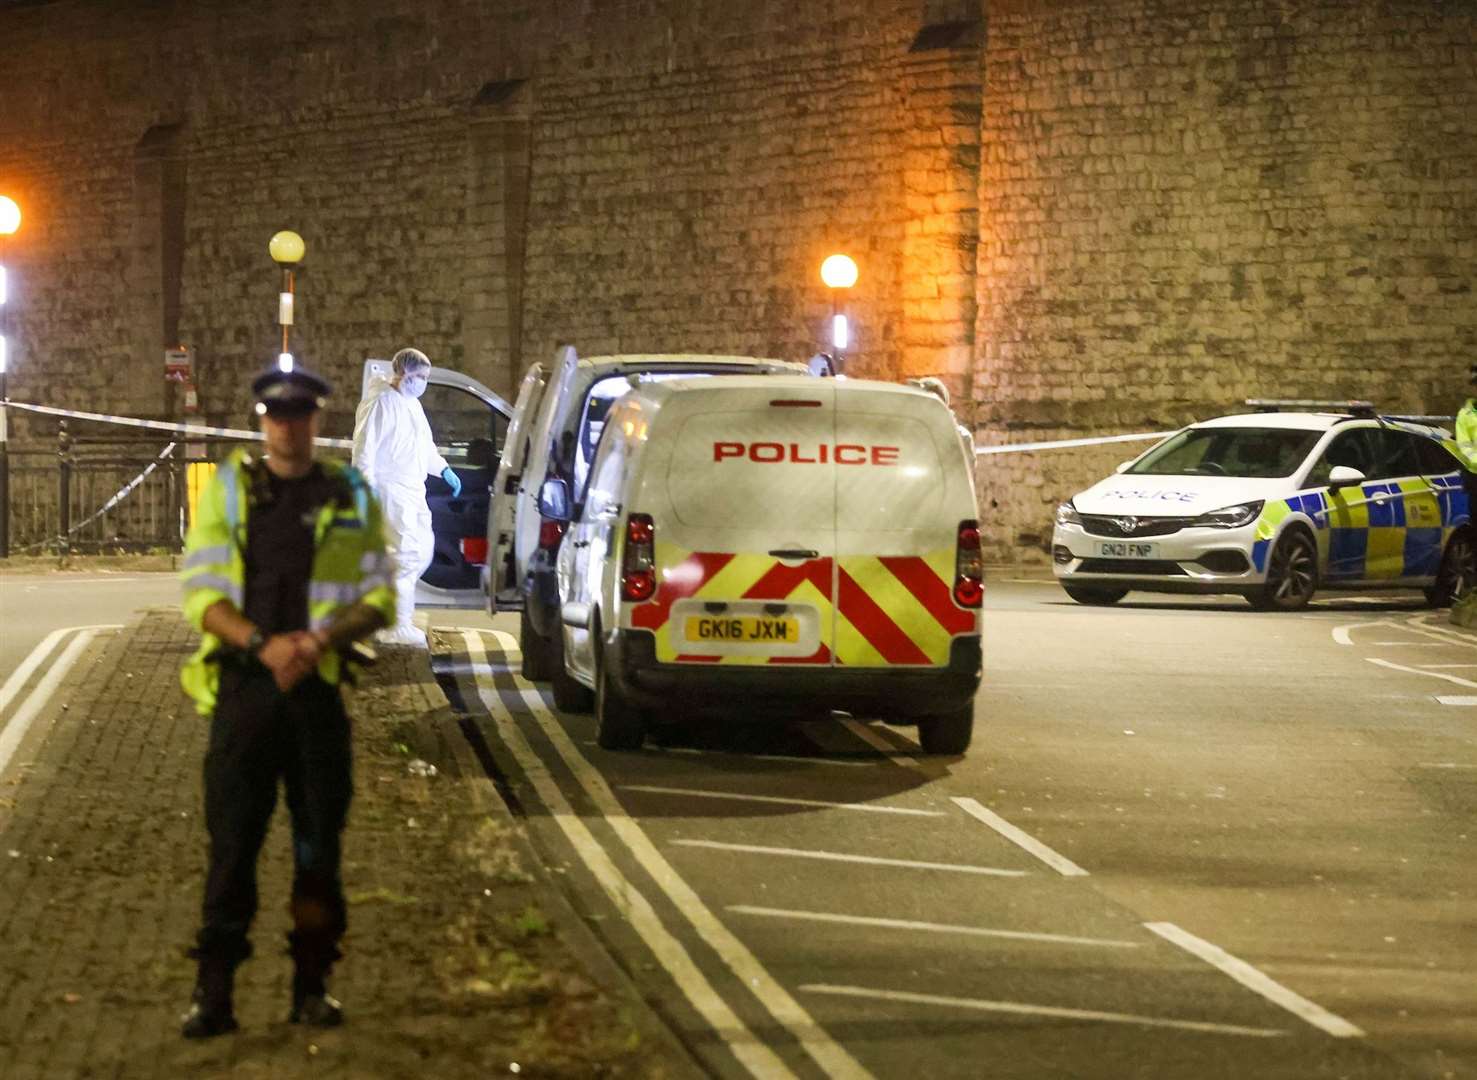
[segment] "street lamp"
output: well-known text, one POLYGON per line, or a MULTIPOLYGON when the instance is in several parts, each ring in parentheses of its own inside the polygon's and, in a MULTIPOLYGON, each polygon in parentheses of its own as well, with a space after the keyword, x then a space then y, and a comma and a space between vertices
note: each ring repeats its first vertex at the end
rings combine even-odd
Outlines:
POLYGON ((841 292, 854 286, 858 278, 858 269, 856 263, 849 256, 837 253, 827 257, 823 262, 820 269, 822 281, 831 290, 832 306, 831 331, 833 352, 837 373, 841 368, 842 353, 849 346, 849 329, 847 317, 841 310, 841 292))
POLYGON ((294 359, 290 351, 289 334, 293 319, 294 295, 294 268, 305 255, 305 245, 301 237, 295 232, 284 230, 274 234, 269 243, 269 252, 274 261, 282 268, 283 282, 279 297, 279 319, 282 335, 281 351, 277 362, 280 371, 289 372, 293 370, 294 359))
POLYGON ((0 558, 8 558, 10 554, 9 519, 8 404, 7 374, 8 362, 8 321, 7 317, 8 273, 4 261, 6 242, 19 228, 22 216, 18 204, 8 196, 0 195, 0 558))

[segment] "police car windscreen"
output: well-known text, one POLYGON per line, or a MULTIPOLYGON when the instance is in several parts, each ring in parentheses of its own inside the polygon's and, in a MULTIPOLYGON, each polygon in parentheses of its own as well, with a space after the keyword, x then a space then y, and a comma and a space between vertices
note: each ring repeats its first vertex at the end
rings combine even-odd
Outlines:
POLYGON ((1321 435, 1322 431, 1261 427, 1205 427, 1184 430, 1151 451, 1125 471, 1131 474, 1224 476, 1246 478, 1272 478, 1289 476, 1301 466, 1321 435))

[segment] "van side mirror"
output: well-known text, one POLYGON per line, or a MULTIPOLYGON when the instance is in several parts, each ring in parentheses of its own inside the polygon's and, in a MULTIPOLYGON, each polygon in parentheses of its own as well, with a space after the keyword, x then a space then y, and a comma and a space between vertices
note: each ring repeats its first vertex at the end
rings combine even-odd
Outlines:
POLYGON ((567 483, 562 478, 552 477, 545 480, 539 491, 538 508, 541 516, 554 521, 568 522, 572 517, 567 483))
POLYGON ((1365 478, 1365 473, 1353 467, 1339 465, 1332 468, 1329 475, 1329 485, 1332 490, 1361 483, 1365 478))

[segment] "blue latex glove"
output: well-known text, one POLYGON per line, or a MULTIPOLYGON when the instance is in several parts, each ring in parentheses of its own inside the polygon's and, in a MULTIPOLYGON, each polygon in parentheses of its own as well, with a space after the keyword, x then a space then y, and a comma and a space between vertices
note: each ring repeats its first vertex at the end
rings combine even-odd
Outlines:
POLYGON ((458 475, 449 466, 441 472, 442 479, 451 487, 453 498, 458 497, 462 489, 462 483, 458 475))

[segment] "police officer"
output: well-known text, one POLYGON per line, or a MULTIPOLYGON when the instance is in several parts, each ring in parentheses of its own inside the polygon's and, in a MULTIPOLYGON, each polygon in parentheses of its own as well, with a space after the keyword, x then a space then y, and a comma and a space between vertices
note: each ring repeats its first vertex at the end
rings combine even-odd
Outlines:
POLYGON ((347 922, 340 872, 340 839, 351 797, 350 730, 339 689, 352 643, 394 620, 393 570, 386 553, 379 505, 355 469, 315 458, 314 443, 329 386, 323 379, 290 363, 286 370, 268 370, 252 383, 266 451, 263 457, 236 451, 221 466, 202 497, 187 541, 183 575, 185 616, 202 632, 202 644, 183 669, 181 681, 211 725, 203 776, 209 862, 197 942, 198 980, 181 1034, 200 1039, 236 1030, 232 1000, 233 969, 252 953, 247 935, 257 907, 256 866, 281 781, 291 818, 294 861, 289 949, 295 963, 290 1021, 330 1027, 343 1022, 342 1006, 327 993, 326 980, 347 922))
MULTIPOLYGON (((1457 414, 1455 424, 1455 439, 1468 469, 1464 475, 1464 485, 1470 500, 1477 488, 1477 475, 1473 475, 1477 467, 1477 400, 1470 396, 1457 414)), ((1477 388, 1477 363, 1469 368, 1469 377, 1472 385, 1477 388)), ((1469 504, 1477 509, 1477 499, 1469 504)))

